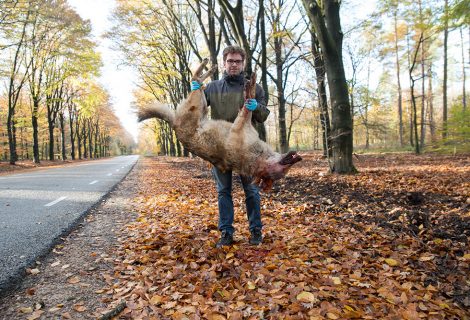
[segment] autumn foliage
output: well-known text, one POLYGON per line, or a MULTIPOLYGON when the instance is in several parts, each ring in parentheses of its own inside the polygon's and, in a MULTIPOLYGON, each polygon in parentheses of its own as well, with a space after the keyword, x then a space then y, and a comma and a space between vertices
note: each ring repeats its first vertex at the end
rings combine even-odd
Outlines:
POLYGON ((234 199, 236 220, 235 246, 216 250, 214 245, 218 238, 216 193, 208 165, 197 159, 145 158, 139 196, 133 200, 139 219, 127 227, 126 236, 122 238, 113 276, 106 279, 116 305, 121 301, 126 301, 126 307, 120 316, 131 319, 379 319, 465 319, 469 317, 470 295, 469 279, 470 253, 468 242, 470 234, 469 199, 470 182, 469 158, 463 157, 367 156, 355 160, 361 173, 351 176, 324 175, 325 162, 319 155, 308 154, 300 165, 292 170, 290 175, 270 193, 262 195, 262 212, 265 240, 261 246, 256 247, 248 245, 248 232, 241 187, 235 183, 234 199))

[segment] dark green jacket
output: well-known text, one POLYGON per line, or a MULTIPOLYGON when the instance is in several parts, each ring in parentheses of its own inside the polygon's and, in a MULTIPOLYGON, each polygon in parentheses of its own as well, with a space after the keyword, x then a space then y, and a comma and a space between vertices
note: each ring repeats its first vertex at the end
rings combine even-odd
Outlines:
MULTIPOLYGON (((243 73, 237 76, 230 76, 224 72, 222 79, 213 81, 208 84, 205 89, 205 93, 208 105, 211 105, 211 119, 220 119, 232 122, 235 120, 241 107, 244 103, 244 84, 246 80, 243 73)), ((253 113, 252 121, 255 128, 259 126, 256 124, 265 122, 270 112, 266 107, 264 91, 257 83, 256 88, 256 99, 258 103, 257 109, 253 113)))

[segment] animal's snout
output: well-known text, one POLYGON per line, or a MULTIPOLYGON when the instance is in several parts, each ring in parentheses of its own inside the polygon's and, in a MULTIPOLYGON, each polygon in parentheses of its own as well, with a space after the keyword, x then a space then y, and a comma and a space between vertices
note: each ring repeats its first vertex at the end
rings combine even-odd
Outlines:
POLYGON ((282 157, 282 159, 278 162, 282 165, 286 165, 289 166, 289 167, 302 160, 302 157, 294 151, 290 151, 282 157))

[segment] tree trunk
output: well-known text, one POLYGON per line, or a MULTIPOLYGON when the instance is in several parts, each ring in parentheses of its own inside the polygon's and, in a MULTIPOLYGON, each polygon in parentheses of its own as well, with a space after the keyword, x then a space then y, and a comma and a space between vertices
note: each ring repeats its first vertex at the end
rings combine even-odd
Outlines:
POLYGON ((93 157, 93 133, 91 119, 89 119, 88 122, 88 135, 87 133, 88 138, 89 156, 90 159, 94 158, 93 157))
POLYGON ((398 94, 397 101, 398 112, 399 128, 399 135, 400 147, 403 147, 404 143, 403 137, 404 135, 403 114, 402 107, 402 92, 400 74, 399 50, 398 45, 398 38, 397 13, 397 9, 395 6, 394 11, 394 19, 395 41, 395 59, 396 65, 397 87, 398 94))
POLYGON ((67 159, 66 155, 66 151, 65 132, 65 126, 64 115, 61 111, 61 113, 59 113, 59 118, 61 134, 61 148, 62 160, 64 161, 67 159))
POLYGON ((98 150, 99 146, 98 144, 99 128, 99 119, 97 119, 95 124, 94 135, 94 158, 99 158, 99 154, 98 150))
POLYGON ((82 148, 81 137, 82 139, 81 133, 80 122, 78 118, 77 118, 75 122, 76 126, 76 130, 77 144, 78 156, 81 161, 82 158, 82 148))
MULTIPOLYGON (((7 121, 8 140, 9 148, 9 162, 11 165, 15 165, 15 164, 18 159, 16 146, 15 131, 14 129, 15 125, 14 115, 13 112, 8 112, 7 121)), ((9 107, 9 111, 11 110, 9 107)))
POLYGON ((429 126, 430 130, 431 140, 434 143, 436 140, 435 128, 434 117, 433 93, 432 88, 432 65, 430 62, 428 70, 428 92, 427 99, 428 103, 427 107, 429 116, 429 126))
POLYGON ((20 69, 21 63, 20 55, 21 53, 26 35, 26 29, 29 22, 30 10, 28 10, 24 21, 20 40, 17 44, 9 78, 8 89, 8 106, 7 125, 10 159, 10 164, 14 165, 18 159, 16 139, 15 122, 15 110, 21 90, 27 78, 26 74, 27 74, 29 68, 29 64, 26 68, 25 73, 15 88, 16 79, 20 69))
MULTIPOLYGON (((421 44, 420 56, 421 76, 421 108, 420 131, 420 147, 421 151, 424 147, 425 141, 425 133, 426 129, 425 116, 426 112, 425 107, 426 96, 425 87, 425 76, 426 78, 425 69, 425 56, 424 35, 423 40, 421 44)), ((422 5, 421 0, 418 1, 419 7, 420 23, 423 24, 422 9, 422 5)))
MULTIPOLYGON (((265 96, 265 102, 267 106, 269 103, 269 90, 267 76, 267 47, 266 32, 265 15, 265 11, 264 0, 259 0, 259 12, 258 14, 260 18, 259 21, 260 27, 261 49, 261 82, 262 86, 265 96)), ((257 123, 257 130, 259 134, 260 139, 266 142, 267 140, 267 135, 265 125, 264 123, 257 123)))
POLYGON ((38 136, 38 121, 37 114, 39 106, 39 102, 35 100, 33 100, 33 109, 32 118, 33 138, 33 159, 34 163, 40 163, 39 145, 38 136))
MULTIPOLYGON (((214 0, 208 0, 208 43, 209 52, 210 52, 211 65, 217 65, 217 58, 219 50, 218 50, 216 33, 215 26, 215 5, 214 0)), ((214 72, 211 76, 212 80, 218 80, 219 76, 219 72, 214 72)))
POLYGON ((331 132, 330 119, 329 115, 327 98, 326 87, 325 83, 326 77, 324 60, 321 53, 318 41, 315 34, 313 30, 311 30, 311 44, 312 52, 314 59, 314 65, 316 76, 319 108, 320 112, 320 121, 322 129, 323 155, 329 158, 332 156, 332 149, 330 145, 330 138, 331 132))
POLYGON ((180 142, 176 139, 176 148, 177 156, 180 157, 182 156, 182 150, 180 142))
POLYGON ((416 65, 418 52, 420 51, 420 47, 423 43, 423 33, 421 33, 417 45, 413 60, 412 60, 410 69, 409 70, 410 86, 411 100, 412 104, 413 120, 414 123, 413 127, 415 147, 415 153, 420 155, 420 146, 418 132, 417 115, 416 96, 415 98, 414 88, 416 80, 413 77, 413 72, 416 65))
POLYGON ((170 156, 176 156, 176 149, 175 147, 173 129, 169 127, 168 128, 168 136, 169 144, 170 156))
POLYGON ((48 125, 49 143, 49 160, 53 161, 54 159, 54 123, 50 121, 49 113, 48 116, 48 125))
POLYGON ((87 138, 86 122, 85 120, 82 124, 82 130, 83 148, 83 156, 86 160, 88 157, 87 138))
POLYGON ((414 145, 416 154, 420 154, 419 138, 418 133, 417 114, 416 99, 414 93, 414 86, 415 80, 411 78, 411 93, 412 103, 413 117, 413 121, 414 125, 413 127, 414 139, 415 143, 414 145))
POLYGON ((159 143, 161 148, 161 153, 164 155, 168 154, 167 153, 166 142, 165 135, 165 131, 163 125, 158 126, 160 127, 159 143))
MULTIPOLYGON (((285 153, 289 151, 289 146, 287 138, 286 117, 286 113, 284 93, 283 82, 282 57, 282 38, 278 36, 274 38, 275 59, 276 67, 276 84, 278 105, 279 115, 278 119, 279 127, 279 138, 280 152, 285 153)), ((279 30, 275 30, 273 32, 275 33, 279 30)))
POLYGON ((448 60, 447 55, 448 57, 448 32, 449 34, 448 25, 448 0, 445 0, 444 15, 444 40, 443 47, 444 53, 443 76, 443 111, 442 138, 445 139, 447 138, 447 123, 448 117, 447 113, 448 109, 447 100, 447 86, 448 60))
POLYGON ((70 134, 71 152, 71 159, 74 160, 75 160, 75 139, 74 130, 73 125, 74 127, 73 115, 71 110, 69 107, 69 124, 70 134))
POLYGON ((463 35, 463 27, 460 27, 461 44, 462 60, 462 76, 463 80, 462 89, 462 97, 463 111, 465 112, 467 106, 466 99, 466 81, 465 62, 465 53, 463 35))
POLYGON ((323 1, 324 7, 324 17, 317 2, 312 0, 303 0, 303 4, 307 10, 310 21, 312 23, 325 59, 326 70, 330 95, 330 99, 332 106, 332 133, 331 137, 333 152, 333 162, 330 168, 332 172, 339 173, 351 173, 356 172, 352 159, 353 147, 353 133, 351 113, 348 90, 342 58, 342 34, 339 14, 340 4, 338 1, 328 0, 323 1))

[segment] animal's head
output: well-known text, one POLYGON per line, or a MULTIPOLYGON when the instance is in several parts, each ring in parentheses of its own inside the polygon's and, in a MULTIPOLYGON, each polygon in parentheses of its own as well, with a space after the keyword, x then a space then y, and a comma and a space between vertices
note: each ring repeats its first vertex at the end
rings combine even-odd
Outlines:
POLYGON ((283 155, 277 154, 265 160, 260 160, 258 170, 255 174, 255 179, 254 183, 258 185, 264 191, 269 191, 273 184, 273 182, 282 178, 286 175, 289 169, 296 163, 302 160, 301 156, 294 151, 291 151, 283 155))

